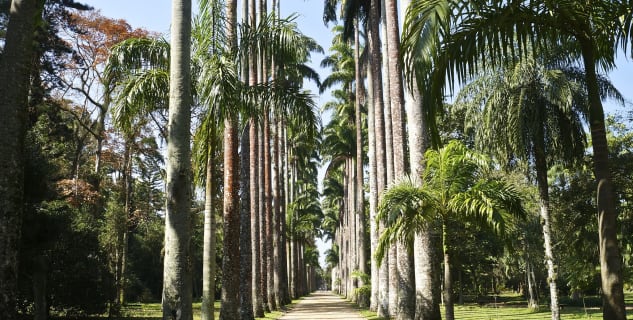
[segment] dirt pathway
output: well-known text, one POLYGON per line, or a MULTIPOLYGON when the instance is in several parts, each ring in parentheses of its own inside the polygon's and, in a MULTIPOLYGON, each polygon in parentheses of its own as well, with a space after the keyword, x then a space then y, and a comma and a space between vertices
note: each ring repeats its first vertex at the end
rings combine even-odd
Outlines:
POLYGON ((353 307, 350 303, 335 295, 329 292, 323 291, 317 291, 306 297, 301 300, 281 317, 280 320, 288 320, 311 319, 316 320, 327 319, 350 320, 364 319, 353 307))

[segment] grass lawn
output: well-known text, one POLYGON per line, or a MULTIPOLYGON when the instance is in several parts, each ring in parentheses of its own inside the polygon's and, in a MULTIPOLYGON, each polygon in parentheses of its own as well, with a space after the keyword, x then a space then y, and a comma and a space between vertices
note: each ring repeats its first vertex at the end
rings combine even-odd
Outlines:
MULTIPOLYGON (((513 319, 528 320, 547 320, 551 319, 551 314, 546 306, 542 306, 540 311, 528 310, 524 305, 517 304, 515 299, 506 299, 512 301, 509 303, 490 303, 483 306, 476 304, 466 304, 462 306, 458 305, 455 306, 455 318, 461 320, 509 320, 513 319)), ((584 309, 583 307, 571 306, 564 306, 561 312, 561 319, 602 319, 602 312, 599 308, 595 307, 584 309)), ((625 293, 626 303, 629 307, 627 311, 627 319, 633 319, 633 292, 625 293)), ((377 317, 375 313, 365 310, 361 310, 361 314, 366 318, 372 320, 384 320, 386 319, 377 317)), ((442 308, 442 315, 444 313, 442 308)))
MULTIPOLYGON (((161 303, 128 303, 122 309, 122 315, 124 319, 144 320, 145 319, 150 320, 162 319, 161 307, 161 303)), ((275 311, 270 313, 266 313, 263 318, 255 318, 259 320, 268 320, 280 318, 283 314, 281 311, 275 311)), ((201 319, 201 303, 198 302, 193 304, 194 319, 201 319)), ((219 319, 220 302, 216 301, 214 305, 215 307, 215 319, 219 319)), ((290 307, 299 300, 294 300, 288 307, 290 307)))
MULTIPOLYGON (((525 302, 516 296, 502 295, 498 301, 499 303, 490 302, 484 305, 473 303, 462 305, 456 305, 455 310, 455 318, 462 320, 509 320, 513 319, 528 320, 547 320, 551 319, 551 315, 546 305, 542 305, 541 310, 537 311, 530 310, 525 307, 525 302)), ((144 320, 154 320, 161 319, 161 307, 160 303, 128 303, 122 310, 122 315, 124 319, 144 320)), ((561 319, 602 319, 602 314, 600 308, 596 307, 587 308, 587 311, 582 307, 565 305, 561 311, 561 319)), ((629 307, 627 319, 633 320, 633 292, 627 292, 625 296, 626 303, 629 307)), ((359 309, 359 312, 366 318, 372 320, 386 320, 377 316, 374 312, 359 309)), ((266 314, 264 318, 255 318, 261 320, 270 320, 280 318, 283 314, 280 310, 275 312, 266 314)), ((194 319, 200 319, 201 305, 199 302, 193 304, 194 315, 194 319)), ((216 300, 215 307, 215 314, 217 320, 219 316, 220 302, 216 300)), ((299 300, 295 300, 286 308, 290 308, 299 300)), ((593 302, 600 301, 595 298, 590 298, 593 302)), ((565 304, 566 300, 562 298, 562 303, 565 304)), ((101 319, 98 316, 93 319, 101 319)))

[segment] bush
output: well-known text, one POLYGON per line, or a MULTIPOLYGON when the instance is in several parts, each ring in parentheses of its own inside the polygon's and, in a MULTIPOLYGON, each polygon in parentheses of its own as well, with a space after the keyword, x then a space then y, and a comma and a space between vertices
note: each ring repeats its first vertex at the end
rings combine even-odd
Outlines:
POLYGON ((371 285, 364 285, 364 286, 354 289, 353 295, 359 307, 364 308, 369 308, 370 303, 371 289, 371 285))

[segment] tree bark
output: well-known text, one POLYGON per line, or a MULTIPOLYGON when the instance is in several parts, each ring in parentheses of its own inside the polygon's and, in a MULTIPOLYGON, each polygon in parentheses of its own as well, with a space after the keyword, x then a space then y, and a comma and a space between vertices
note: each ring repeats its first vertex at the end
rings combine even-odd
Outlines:
POLYGON ((290 299, 288 287, 288 271, 287 262, 288 262, 286 246, 287 241, 286 236, 286 189, 287 182, 286 151, 286 123, 283 115, 280 123, 280 127, 278 131, 279 135, 279 160, 278 158, 280 175, 279 188, 279 202, 280 206, 279 211, 279 255, 279 267, 280 281, 279 285, 280 289, 280 304, 285 305, 290 304, 291 300, 290 299))
MULTIPOLYGON (((223 246, 222 275, 222 306, 220 310, 220 320, 234 320, 239 318, 238 310, 240 303, 239 295, 240 279, 240 224, 239 199, 239 178, 238 131, 237 116, 230 111, 224 121, 224 202, 223 215, 224 219, 223 226, 224 233, 223 246)), ((237 48, 237 0, 228 0, 226 4, 227 14, 227 36, 230 51, 234 53, 237 48)), ((232 106, 223 106, 227 109, 232 106)))
POLYGON ((251 233, 250 178, 250 135, 249 137, 250 129, 247 125, 241 136, 240 171, 240 197, 240 240, 240 286, 239 290, 240 302, 240 309, 239 307, 240 318, 246 320, 254 319, 252 295, 252 248, 251 233))
POLYGON ((622 259, 617 238, 617 213, 615 209, 615 199, 608 157, 608 147, 604 117, 604 110, 602 105, 596 71, 596 55, 589 39, 580 38, 580 42, 582 51, 589 102, 589 124, 593 146, 594 174, 597 184, 597 197, 601 275, 603 298, 603 320, 626 320, 626 310, 624 302, 622 267, 622 259))
MULTIPOLYGON (((372 83, 372 89, 374 113, 375 139, 376 173, 376 192, 377 196, 376 203, 379 203, 381 194, 385 188, 387 176, 386 177, 385 138, 385 123, 383 111, 384 107, 383 100, 382 72, 381 67, 382 63, 379 33, 380 13, 381 0, 372 0, 370 6, 368 38, 372 83)), ((378 303, 377 308, 379 317, 384 317, 388 316, 388 278, 387 259, 380 268, 378 284, 378 303)))
POLYGON ((271 163, 272 159, 271 154, 271 141, 270 118, 269 110, 265 112, 264 119, 264 158, 265 164, 264 166, 265 194, 266 238, 265 244, 266 246, 266 281, 268 309, 272 311, 277 309, 274 288, 274 272, 273 231, 274 225, 272 200, 271 163))
MULTIPOLYGON (((385 11, 386 39, 388 43, 388 50, 387 50, 389 73, 388 72, 389 86, 393 156, 393 181, 403 176, 406 172, 404 117, 403 106, 404 95, 402 77, 402 67, 400 63, 400 42, 397 1, 393 0, 385 0, 385 11)), ((395 277, 390 275, 391 281, 396 281, 397 288, 396 303, 393 307, 397 319, 413 319, 415 315, 415 291, 413 285, 415 281, 413 273, 413 258, 407 251, 406 245, 399 243, 396 247, 396 273, 395 277)), ((394 264, 390 257, 389 264, 394 264)), ((386 106, 385 110, 390 109, 386 106)))
MULTIPOLYGON (((360 26, 357 18, 355 22, 354 38, 355 72, 356 93, 355 98, 355 116, 356 138, 356 211, 357 218, 358 258, 358 268, 361 273, 366 274, 367 270, 366 266, 367 264, 365 241, 365 221, 364 190, 363 136, 362 133, 363 124, 362 117, 361 104, 363 80, 361 76, 360 55, 360 26)), ((359 288, 365 284, 359 280, 359 288)))
POLYGON ((213 176, 214 164, 213 159, 214 153, 212 150, 213 146, 210 146, 206 166, 205 199, 204 224, 203 231, 203 293, 201 307, 201 312, 202 320, 211 320, 215 319, 214 311, 215 291, 215 272, 216 264, 215 260, 216 254, 216 226, 213 196, 214 198, 213 176))
POLYGON ((34 320, 44 320, 48 319, 47 288, 47 278, 48 268, 49 262, 47 257, 43 255, 39 255, 39 256, 35 258, 35 268, 33 276, 33 292, 34 300, 33 304, 34 308, 34 320))
POLYGON ((38 21, 44 2, 35 0, 12 0, 6 33, 4 51, 0 57, 0 115, 0 191, 0 313, 8 320, 17 318, 16 306, 18 262, 18 248, 21 236, 20 232, 22 223, 24 191, 24 143, 26 128, 30 75, 33 52, 33 43, 35 26, 38 21))
POLYGON ((446 320, 454 320, 454 306, 452 285, 451 264, 449 249, 449 246, 447 242, 447 232, 445 223, 443 223, 442 232, 443 232, 442 239, 443 239, 442 243, 444 258, 444 290, 443 294, 445 309, 445 316, 446 320))
MULTIPOLYGON (((378 240, 378 226, 376 222, 376 213, 378 192, 377 191, 377 177, 375 130, 373 91, 372 85, 373 81, 373 77, 371 73, 371 67, 369 63, 367 76, 369 85, 368 90, 368 114, 367 118, 368 124, 368 147, 369 169, 369 211, 370 243, 370 252, 375 252, 378 240)), ((379 298, 378 291, 379 286, 378 267, 376 262, 370 254, 371 283, 370 310, 377 311, 379 298)))
POLYGON ((191 153, 190 149, 191 95, 190 52, 191 26, 191 0, 172 0, 172 39, 170 59, 170 91, 167 151, 165 228, 165 248, 162 308, 163 314, 163 319, 180 319, 189 320, 193 319, 192 310, 192 286, 190 256, 190 233, 191 225, 190 221, 191 193, 190 181, 191 171, 190 165, 191 153))
MULTIPOLYGON (((439 255, 434 244, 432 231, 429 227, 415 234, 413 246, 415 285, 415 319, 434 320, 441 320, 440 303, 440 266, 438 258, 439 255)), ((424 154, 429 146, 429 140, 427 126, 422 104, 422 98, 414 75, 410 87, 405 86, 405 98, 404 102, 407 115, 409 158, 411 176, 418 178, 422 176, 424 168, 423 163, 424 154)), ((401 11, 404 18, 410 1, 404 0, 401 3, 401 11)))
POLYGON ((548 275, 547 281, 550 289, 550 307, 552 320, 560 320, 560 313, 558 301, 557 281, 557 268, 555 262, 552 243, 553 245, 551 226, 551 220, 549 208, 549 198, 547 174, 548 169, 544 145, 544 135, 542 127, 540 126, 534 152, 538 187, 539 193, 539 203, 545 254, 545 262, 547 267, 548 275))

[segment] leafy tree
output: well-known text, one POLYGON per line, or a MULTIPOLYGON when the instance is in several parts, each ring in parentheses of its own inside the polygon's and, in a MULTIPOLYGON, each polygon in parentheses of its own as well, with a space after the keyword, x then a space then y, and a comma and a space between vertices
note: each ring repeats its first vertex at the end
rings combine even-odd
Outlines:
POLYGON ((378 218, 385 221, 386 228, 380 239, 375 256, 380 263, 383 259, 387 248, 397 241, 411 250, 415 233, 429 224, 440 223, 442 230, 442 243, 444 258, 444 297, 447 319, 453 319, 452 279, 450 270, 452 265, 450 248, 452 239, 449 228, 450 222, 465 219, 481 224, 500 234, 505 233, 506 223, 510 223, 511 215, 521 217, 526 215, 521 198, 514 186, 499 180, 489 180, 485 175, 491 164, 483 156, 468 150, 460 142, 452 141, 438 150, 429 150, 425 153, 426 167, 420 181, 415 178, 406 178, 387 189, 380 204, 378 218))
MULTIPOLYGON (((556 261, 553 247, 555 236, 552 231, 547 174, 548 168, 553 164, 559 163, 563 164, 572 163, 583 157, 585 136, 582 120, 586 115, 587 96, 583 84, 583 71, 567 67, 556 68, 554 61, 527 59, 481 76, 460 91, 456 104, 467 104, 467 121, 471 129, 475 131, 476 142, 480 147, 497 154, 499 159, 507 159, 511 162, 515 162, 516 158, 530 162, 536 174, 536 182, 539 189, 540 203, 540 214, 543 221, 543 233, 551 301, 552 319, 560 319, 558 301, 556 261)), ((622 98, 609 82, 601 78, 601 87, 604 94, 622 98)))
POLYGON ((632 21, 629 1, 595 1, 588 5, 572 1, 559 1, 539 0, 520 2, 492 1, 446 1, 423 0, 412 3, 405 24, 405 46, 412 56, 421 50, 430 58, 410 70, 409 75, 416 73, 421 90, 428 89, 424 97, 433 115, 436 106, 441 106, 447 80, 451 91, 453 80, 463 82, 478 71, 496 63, 528 58, 528 51, 538 51, 547 47, 558 46, 567 49, 569 61, 578 61, 584 66, 586 91, 589 103, 588 117, 593 146, 593 163, 599 198, 597 204, 599 225, 600 255, 604 308, 603 315, 605 319, 626 319, 626 312, 624 302, 621 255, 617 237, 616 204, 609 164, 609 155, 603 110, 597 73, 599 69, 608 70, 614 67, 615 55, 618 48, 628 49, 632 21))
POLYGON ((126 39, 149 36, 149 32, 142 29, 134 29, 124 20, 117 20, 104 17, 97 12, 77 13, 72 16, 73 23, 65 29, 66 35, 73 44, 73 57, 66 65, 62 74, 59 78, 67 90, 61 91, 64 97, 76 99, 81 107, 79 110, 71 109, 66 110, 72 112, 79 122, 84 128, 96 141, 94 174, 100 174, 102 150, 106 136, 106 118, 111 106, 112 94, 111 87, 105 85, 108 80, 105 78, 104 69, 112 48, 116 44, 126 39), (88 118, 80 117, 84 112, 93 115, 88 118))

